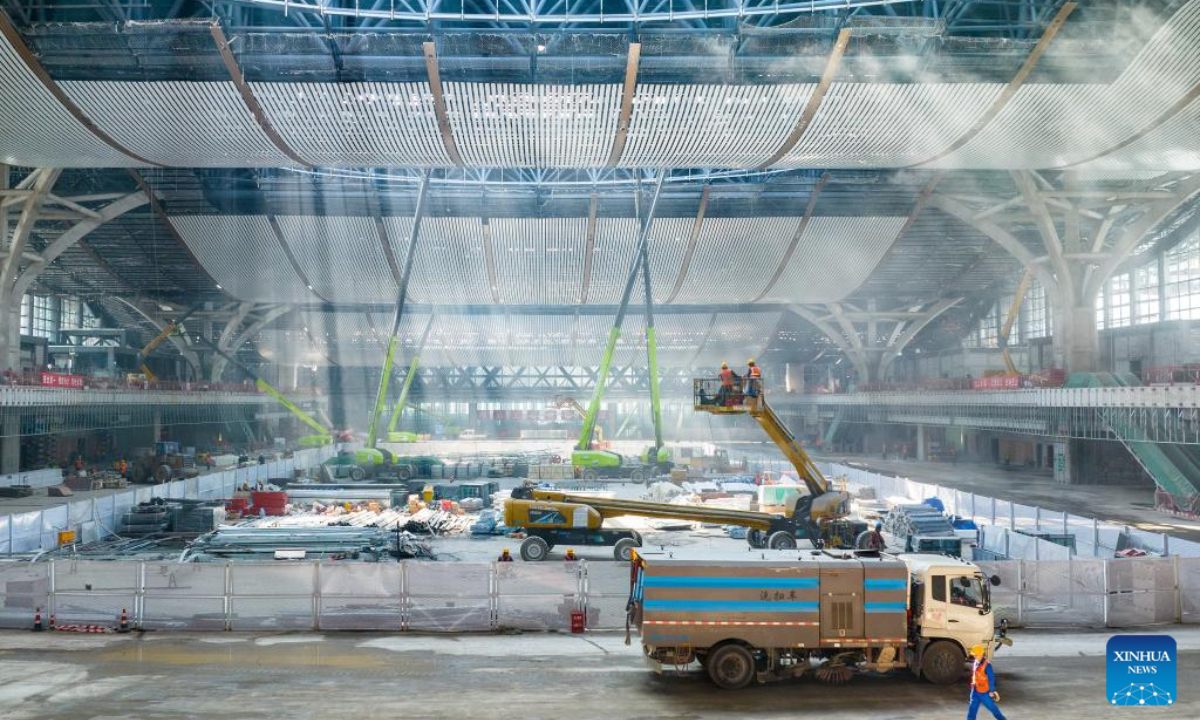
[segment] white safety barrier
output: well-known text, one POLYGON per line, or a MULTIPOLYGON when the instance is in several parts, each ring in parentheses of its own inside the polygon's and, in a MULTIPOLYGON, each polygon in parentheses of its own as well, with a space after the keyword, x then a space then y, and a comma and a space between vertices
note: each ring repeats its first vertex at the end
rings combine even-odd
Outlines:
POLYGON ((134 505, 157 498, 220 500, 231 497, 234 490, 244 483, 266 482, 273 478, 291 477, 296 470, 306 470, 335 455, 338 448, 330 446, 296 451, 293 457, 258 465, 209 473, 194 478, 182 479, 156 485, 134 486, 124 491, 87 499, 81 499, 35 511, 0 516, 0 556, 54 549, 60 531, 74 530, 80 542, 95 541, 113 533, 122 515, 134 505))
MULTIPOLYGON (((326 562, 252 562, 196 563, 53 560, 48 562, 0 561, 0 628, 30 628, 37 609, 61 622, 113 625, 125 609, 135 628, 183 630, 349 630, 451 632, 504 630, 569 630, 573 611, 583 612, 588 629, 623 629, 630 581, 629 564, 613 562, 474 563, 407 561, 396 563, 326 562)), ((979 562, 984 573, 1002 578, 992 595, 996 614, 1018 627, 1098 627, 1127 628, 1176 623, 1200 623, 1200 559, 1175 557, 1100 560, 979 562)))

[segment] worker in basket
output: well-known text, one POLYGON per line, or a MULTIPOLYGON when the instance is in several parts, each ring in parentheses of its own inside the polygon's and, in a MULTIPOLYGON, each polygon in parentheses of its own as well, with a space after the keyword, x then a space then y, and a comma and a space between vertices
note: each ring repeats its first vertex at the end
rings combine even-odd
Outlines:
POLYGON ((971 648, 971 654, 974 660, 971 678, 971 689, 969 707, 966 715, 967 720, 975 720, 980 705, 988 709, 997 720, 1005 720, 1005 716, 1001 712, 995 703, 999 700, 993 669, 986 657, 986 648, 982 645, 976 645, 971 648))
POLYGON ((729 368, 728 363, 723 361, 719 372, 720 386, 716 399, 717 406, 729 405, 736 394, 736 385, 740 382, 741 378, 729 368))
POLYGON ((750 404, 756 403, 762 392, 761 380, 762 378, 761 369, 751 357, 748 361, 748 367, 746 377, 746 396, 752 399, 750 404))

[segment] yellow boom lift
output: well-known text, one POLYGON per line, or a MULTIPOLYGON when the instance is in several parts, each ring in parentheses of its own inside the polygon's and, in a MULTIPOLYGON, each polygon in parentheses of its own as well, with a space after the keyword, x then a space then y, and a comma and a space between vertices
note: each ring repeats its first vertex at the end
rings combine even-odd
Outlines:
POLYGON ((505 505, 505 522, 509 527, 522 527, 528 535, 520 547, 521 558, 528 561, 542 560, 556 544, 613 546, 616 560, 629 560, 632 549, 641 546, 641 536, 634 530, 605 528, 605 520, 622 516, 673 519, 750 528, 746 538, 752 547, 778 549, 796 548, 798 539, 808 539, 815 547, 852 545, 858 534, 866 529, 866 523, 849 519, 850 499, 848 493, 833 490, 818 468, 759 393, 758 398, 745 398, 740 392, 721 395, 720 405, 716 399, 720 381, 695 380, 695 410, 718 414, 749 414, 756 419, 793 465, 808 489, 808 494, 799 497, 790 515, 576 495, 526 486, 515 489, 505 505))

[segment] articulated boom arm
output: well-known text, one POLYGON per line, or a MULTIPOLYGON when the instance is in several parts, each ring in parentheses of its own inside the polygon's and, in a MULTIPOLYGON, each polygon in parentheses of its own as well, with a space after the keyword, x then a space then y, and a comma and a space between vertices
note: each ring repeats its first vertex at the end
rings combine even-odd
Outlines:
POLYGON ((331 436, 333 432, 323 426, 307 413, 289 400, 277 390, 264 381, 256 378, 255 383, 260 390, 270 395, 291 412, 301 421, 313 429, 320 435, 326 435, 331 436))
POLYGON ((814 497, 828 492, 828 483, 816 465, 803 449, 800 444, 766 402, 764 397, 760 396, 749 412, 785 455, 792 464, 809 491, 814 497))
POLYGON ((553 491, 532 490, 530 494, 532 500, 536 501, 570 503, 589 506, 594 509, 605 519, 621 516, 630 516, 684 520, 708 523, 737 525, 767 531, 772 528, 772 522, 777 516, 757 512, 630 500, 615 499, 576 495, 553 491))

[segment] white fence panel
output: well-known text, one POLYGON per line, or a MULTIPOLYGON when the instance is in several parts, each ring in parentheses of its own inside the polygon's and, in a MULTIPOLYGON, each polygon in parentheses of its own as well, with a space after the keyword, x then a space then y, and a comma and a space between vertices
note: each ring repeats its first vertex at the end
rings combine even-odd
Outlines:
POLYGON ((1108 578, 1109 605, 1108 622, 1109 627, 1131 627, 1174 622, 1177 616, 1177 598, 1174 561, 1170 558, 1143 558, 1120 558, 1109 561, 1108 578))
POLYGON ((150 629, 224 630, 227 626, 228 603, 226 596, 227 566, 223 564, 185 563, 146 563, 143 573, 142 601, 138 615, 140 626, 150 629))
POLYGON ((331 630, 363 630, 394 631, 402 629, 404 605, 403 568, 398 564, 368 563, 328 563, 319 567, 319 628, 331 630))
POLYGON ((306 629, 314 627, 316 610, 315 585, 317 571, 315 563, 296 563, 246 562, 231 564, 231 627, 235 630, 262 629, 306 629))
POLYGON ((409 629, 440 632, 486 630, 493 627, 492 606, 492 565, 488 563, 461 563, 405 562, 406 588, 408 592, 407 625, 409 629))
POLYGON ((497 622, 499 627, 535 630, 569 630, 571 612, 579 608, 582 601, 579 591, 582 570, 579 563, 506 563, 495 563, 497 607, 497 622))
POLYGON ((39 607, 44 614, 42 622, 49 622, 45 614, 49 612, 50 567, 49 563, 35 563, 8 561, 0 563, 0 628, 32 629, 35 613, 39 607))
POLYGON ((133 562, 74 561, 56 561, 51 563, 54 593, 52 607, 60 624, 81 623, 114 626, 124 610, 132 621, 137 601, 141 564, 133 562))

